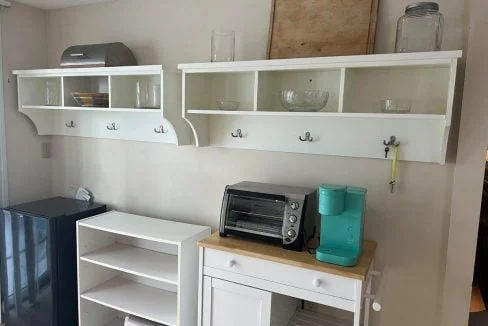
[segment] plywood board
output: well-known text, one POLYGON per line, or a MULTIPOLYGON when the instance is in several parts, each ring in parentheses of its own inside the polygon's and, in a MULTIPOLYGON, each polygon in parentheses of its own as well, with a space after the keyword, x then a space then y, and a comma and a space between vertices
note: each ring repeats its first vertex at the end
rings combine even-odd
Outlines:
POLYGON ((373 53, 374 47, 377 14, 378 10, 378 0, 273 0, 270 27, 270 38, 268 52, 268 58, 273 59, 330 56, 369 54, 373 53))

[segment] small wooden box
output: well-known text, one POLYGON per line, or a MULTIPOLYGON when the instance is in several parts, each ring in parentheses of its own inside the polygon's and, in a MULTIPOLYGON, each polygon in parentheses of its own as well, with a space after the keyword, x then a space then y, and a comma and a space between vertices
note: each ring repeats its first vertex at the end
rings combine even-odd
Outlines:
POLYGON ((268 50, 268 59, 274 59, 331 56, 370 54, 374 51, 376 24, 379 0, 273 0, 270 27, 270 38, 268 50))

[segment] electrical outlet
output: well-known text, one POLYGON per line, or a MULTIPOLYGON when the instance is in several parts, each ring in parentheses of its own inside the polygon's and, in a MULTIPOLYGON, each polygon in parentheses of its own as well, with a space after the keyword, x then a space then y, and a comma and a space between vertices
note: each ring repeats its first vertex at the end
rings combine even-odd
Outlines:
POLYGON ((51 158, 52 156, 52 147, 50 142, 43 142, 41 145, 41 158, 46 159, 51 158))

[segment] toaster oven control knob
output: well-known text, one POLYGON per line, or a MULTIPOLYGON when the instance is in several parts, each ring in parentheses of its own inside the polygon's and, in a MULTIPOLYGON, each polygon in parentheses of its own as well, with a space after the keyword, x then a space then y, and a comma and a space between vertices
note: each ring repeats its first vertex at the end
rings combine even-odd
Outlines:
POLYGON ((296 231, 292 229, 290 229, 287 231, 287 235, 292 238, 294 238, 296 235, 296 231))
POLYGON ((292 209, 292 210, 296 210, 300 207, 299 206, 298 202, 292 202, 290 205, 292 209))
POLYGON ((289 221, 292 223, 296 223, 297 221, 297 217, 294 215, 292 215, 289 217, 289 221))

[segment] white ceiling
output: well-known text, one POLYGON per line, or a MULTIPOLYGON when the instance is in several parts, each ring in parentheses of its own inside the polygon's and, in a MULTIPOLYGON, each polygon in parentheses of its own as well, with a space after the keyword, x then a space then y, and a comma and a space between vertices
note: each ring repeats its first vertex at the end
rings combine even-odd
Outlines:
POLYGON ((89 4, 105 2, 114 1, 112 0, 16 0, 12 1, 13 2, 17 2, 36 7, 43 9, 49 10, 68 7, 89 4))

